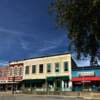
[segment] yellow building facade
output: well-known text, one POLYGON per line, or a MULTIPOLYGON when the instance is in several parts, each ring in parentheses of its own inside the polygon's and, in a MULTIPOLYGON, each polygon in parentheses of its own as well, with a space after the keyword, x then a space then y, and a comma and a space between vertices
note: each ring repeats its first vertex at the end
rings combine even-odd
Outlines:
POLYGON ((17 61, 10 62, 10 65, 14 65, 15 63, 15 65, 21 63, 23 65, 22 69, 23 67, 23 71, 22 75, 23 73, 22 81, 21 83, 23 84, 24 88, 29 88, 35 91, 60 91, 58 90, 63 91, 71 91, 72 85, 71 78, 72 80, 71 68, 72 70, 72 63, 71 54, 67 53, 63 54, 60 54, 47 56, 37 57, 29 59, 28 59, 17 61))

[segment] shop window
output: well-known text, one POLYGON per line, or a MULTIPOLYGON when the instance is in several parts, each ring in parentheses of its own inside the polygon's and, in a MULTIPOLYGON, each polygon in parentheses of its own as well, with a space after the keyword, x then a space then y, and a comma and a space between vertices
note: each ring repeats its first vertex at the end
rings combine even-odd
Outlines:
POLYGON ((32 73, 36 73, 36 65, 32 65, 32 73))
POLYGON ((47 65, 47 72, 51 72, 51 64, 49 62, 47 65))
POLYGON ((43 64, 40 64, 39 67, 39 73, 43 73, 43 64))
POLYGON ((26 66, 25 74, 29 74, 29 66, 26 66))
POLYGON ((55 72, 59 72, 60 70, 60 68, 59 63, 55 63, 55 72))
POLYGON ((66 62, 68 61, 64 62, 64 71, 68 71, 68 62, 66 62))

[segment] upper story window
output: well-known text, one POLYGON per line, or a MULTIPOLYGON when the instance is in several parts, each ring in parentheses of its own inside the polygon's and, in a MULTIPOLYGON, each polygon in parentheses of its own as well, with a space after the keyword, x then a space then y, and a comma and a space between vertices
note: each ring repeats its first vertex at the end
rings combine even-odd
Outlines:
POLYGON ((14 75, 17 75, 17 67, 15 67, 14 71, 14 75))
POLYGON ((59 63, 55 63, 55 72, 59 72, 60 71, 60 67, 59 63))
POLYGON ((43 64, 40 64, 39 67, 39 73, 43 73, 43 64))
POLYGON ((32 73, 36 73, 36 65, 32 65, 32 73))
POLYGON ((21 66, 19 69, 19 75, 22 75, 23 70, 21 66))
POLYGON ((11 67, 9 70, 9 75, 12 76, 13 74, 13 69, 11 67))
POLYGON ((66 62, 68 61, 64 62, 64 71, 68 71, 68 62, 66 62))
POLYGON ((29 66, 26 66, 25 74, 29 74, 29 66))
POLYGON ((51 64, 49 62, 47 65, 47 72, 51 72, 51 64))

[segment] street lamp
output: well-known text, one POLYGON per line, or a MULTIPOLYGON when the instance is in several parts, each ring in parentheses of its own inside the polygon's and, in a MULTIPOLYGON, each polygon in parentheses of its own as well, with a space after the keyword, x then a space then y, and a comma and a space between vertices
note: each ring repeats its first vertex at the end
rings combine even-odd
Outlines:
POLYGON ((13 70, 14 74, 13 72, 12 83, 12 94, 14 94, 15 88, 15 70, 13 65, 13 70))

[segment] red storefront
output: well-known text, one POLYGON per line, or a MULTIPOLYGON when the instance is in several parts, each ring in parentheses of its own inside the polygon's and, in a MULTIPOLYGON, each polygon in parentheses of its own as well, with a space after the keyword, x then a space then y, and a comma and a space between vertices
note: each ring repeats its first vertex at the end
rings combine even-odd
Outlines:
POLYGON ((15 87, 13 88, 18 89, 21 87, 21 84, 20 84, 23 79, 23 63, 19 63, 15 64, 10 64, 8 70, 9 74, 8 72, 8 83, 11 83, 11 87, 15 87))
POLYGON ((100 81, 100 76, 95 76, 93 77, 76 77, 72 78, 73 83, 74 82, 78 82, 87 81, 100 81))
POLYGON ((94 68, 90 67, 77 68, 72 70, 72 78, 73 86, 73 90, 78 91, 100 91, 100 66, 98 66, 94 68))

